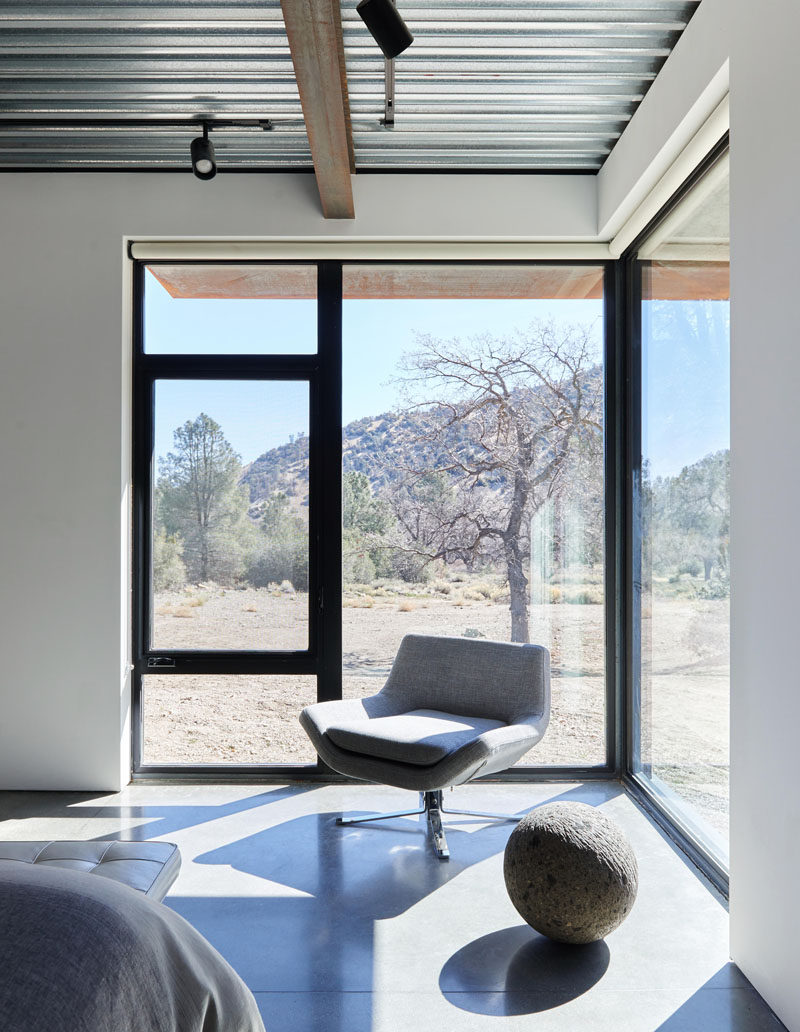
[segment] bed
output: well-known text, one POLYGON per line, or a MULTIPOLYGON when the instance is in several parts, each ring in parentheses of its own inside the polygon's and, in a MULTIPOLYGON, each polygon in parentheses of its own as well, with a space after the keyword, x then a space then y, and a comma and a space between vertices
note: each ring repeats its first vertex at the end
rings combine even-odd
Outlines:
POLYGON ((254 997, 228 963, 191 925, 165 905, 107 877, 95 877, 75 869, 0 861, 0 1029, 4 1032, 265 1032, 254 997))

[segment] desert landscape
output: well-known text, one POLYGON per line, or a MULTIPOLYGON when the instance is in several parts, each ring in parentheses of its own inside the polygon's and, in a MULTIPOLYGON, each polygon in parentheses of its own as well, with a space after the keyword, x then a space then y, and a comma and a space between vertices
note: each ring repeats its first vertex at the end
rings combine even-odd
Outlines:
MULTIPOLYGON (((674 595, 666 582, 657 583, 643 615, 642 765, 691 804, 723 835, 727 829, 728 600, 674 595)), ((144 763, 313 763, 316 757, 296 718, 301 709, 316 699, 316 678, 308 676, 149 675, 144 678, 144 763)), ((509 640, 508 598, 499 582, 472 574, 450 572, 448 576, 417 584, 385 580, 347 587, 343 608, 343 692, 347 698, 373 694, 382 686, 402 636, 411 632, 509 640)), ((557 603, 530 607, 531 640, 549 647, 552 659, 552 709, 550 726, 541 744, 521 762, 532 766, 603 763, 605 726, 604 617, 596 576, 584 588, 559 590, 557 603)), ((153 638, 155 648, 303 649, 307 643, 308 596, 287 584, 258 588, 224 588, 209 583, 156 593, 153 638)))

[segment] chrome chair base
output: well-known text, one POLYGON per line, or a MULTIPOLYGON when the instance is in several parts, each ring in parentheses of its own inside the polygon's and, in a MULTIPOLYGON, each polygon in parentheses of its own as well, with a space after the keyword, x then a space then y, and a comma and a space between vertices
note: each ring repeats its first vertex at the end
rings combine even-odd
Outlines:
POLYGON ((454 815, 482 817, 494 820, 519 822, 520 816, 481 811, 444 808, 442 790, 419 792, 419 808, 412 810, 376 813, 358 817, 340 817, 336 820, 337 825, 350 825, 426 814, 428 826, 436 854, 439 859, 449 859, 450 855, 441 818, 442 813, 454 815))

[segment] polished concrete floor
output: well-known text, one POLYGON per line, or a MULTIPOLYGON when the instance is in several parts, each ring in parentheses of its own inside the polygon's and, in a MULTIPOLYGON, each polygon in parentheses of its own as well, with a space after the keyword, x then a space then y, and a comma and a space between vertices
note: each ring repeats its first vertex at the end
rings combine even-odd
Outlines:
POLYGON ((416 801, 409 794, 373 786, 313 786, 139 785, 115 795, 0 792, 0 839, 99 838, 160 838, 180 844, 184 867, 166 902, 196 926, 238 970, 257 997, 268 1032, 471 1032, 480 1030, 546 1032, 775 1032, 783 1028, 728 957, 727 910, 704 881, 615 784, 471 785, 446 795, 453 807, 522 812, 547 800, 582 801, 598 807, 625 829, 640 863, 639 897, 627 921, 604 941, 580 948, 551 943, 523 924, 505 893, 502 870, 503 850, 513 825, 448 819, 449 863, 436 860, 418 818, 403 819, 379 825, 342 828, 333 823, 340 812, 400 809, 416 801))

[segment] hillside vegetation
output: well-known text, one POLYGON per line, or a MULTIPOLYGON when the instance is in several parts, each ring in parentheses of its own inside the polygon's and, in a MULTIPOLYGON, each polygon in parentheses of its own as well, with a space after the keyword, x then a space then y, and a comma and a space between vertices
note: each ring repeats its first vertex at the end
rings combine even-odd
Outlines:
MULTIPOLYGON (((406 376, 417 392, 404 409, 350 422, 343 431, 343 571, 345 584, 368 584, 377 579, 423 584, 453 569, 490 577, 507 591, 511 640, 528 641, 530 604, 569 602, 576 596, 563 585, 583 579, 588 587, 576 595, 584 604, 601 601, 592 587, 603 564, 604 488, 603 377, 587 330, 538 324, 517 339, 497 341, 487 336, 467 343, 418 338, 418 351, 406 357, 406 376)), ((309 438, 302 434, 264 453, 244 468, 216 422, 203 413, 174 431, 174 450, 162 461, 156 491, 153 567, 156 590, 177 589, 188 582, 272 588, 285 583, 302 592, 308 589, 309 438)), ((643 469, 644 579, 660 579, 684 595, 727 596, 728 452, 707 455, 674 477, 653 478, 643 469)))

